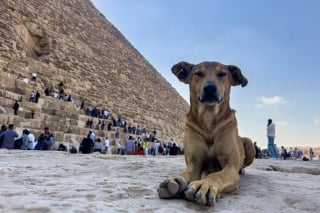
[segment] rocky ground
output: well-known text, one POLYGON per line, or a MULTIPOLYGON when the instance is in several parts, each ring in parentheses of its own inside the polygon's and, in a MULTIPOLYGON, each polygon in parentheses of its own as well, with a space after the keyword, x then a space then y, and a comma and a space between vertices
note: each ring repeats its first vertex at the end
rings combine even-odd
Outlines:
POLYGON ((176 199, 172 200, 160 200, 157 195, 157 187, 163 179, 180 171, 185 167, 184 158, 180 156, 176 157, 157 157, 105 155, 96 153, 88 155, 76 154, 71 154, 64 152, 5 150, 0 148, 0 172, 1 176, 0 193, 0 212, 142 212, 245 212, 300 212, 318 212, 320 207, 319 199, 320 161, 305 162, 293 160, 277 160, 261 159, 257 160, 246 170, 246 174, 241 177, 238 191, 223 195, 214 207, 200 207, 188 201, 176 199))

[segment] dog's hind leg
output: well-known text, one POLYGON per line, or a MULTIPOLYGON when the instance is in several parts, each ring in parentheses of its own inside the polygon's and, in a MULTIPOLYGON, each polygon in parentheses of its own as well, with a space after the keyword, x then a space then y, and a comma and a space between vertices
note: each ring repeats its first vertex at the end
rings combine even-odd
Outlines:
POLYGON ((244 168, 250 165, 253 161, 255 157, 255 149, 253 144, 251 140, 251 139, 244 137, 241 138, 241 139, 243 143, 245 155, 245 159, 244 161, 243 168, 244 168))

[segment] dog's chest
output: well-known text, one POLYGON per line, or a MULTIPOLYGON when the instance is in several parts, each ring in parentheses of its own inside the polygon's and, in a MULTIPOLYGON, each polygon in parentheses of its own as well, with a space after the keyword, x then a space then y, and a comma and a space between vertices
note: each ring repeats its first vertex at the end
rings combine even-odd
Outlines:
POLYGON ((207 160, 205 160, 206 163, 202 166, 204 166, 203 171, 206 171, 208 173, 216 172, 221 170, 222 169, 220 164, 215 155, 214 154, 213 146, 210 146, 208 147, 207 160))

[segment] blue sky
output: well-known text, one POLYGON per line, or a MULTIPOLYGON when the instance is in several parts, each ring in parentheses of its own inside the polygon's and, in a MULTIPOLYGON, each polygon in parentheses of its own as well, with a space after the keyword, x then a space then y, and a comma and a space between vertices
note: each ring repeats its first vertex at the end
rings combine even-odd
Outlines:
POLYGON ((243 0, 192 0, 188 1, 182 0, 92 0, 95 6, 129 41, 169 82, 185 99, 189 101, 189 91, 188 86, 178 81, 171 71, 172 66, 181 61, 187 61, 191 63, 198 63, 204 61, 218 61, 225 64, 233 64, 238 66, 249 81, 248 87, 236 87, 232 88, 231 107, 236 109, 240 136, 248 136, 263 148, 267 146, 266 129, 267 119, 272 118, 276 125, 276 142, 278 146, 320 146, 320 91, 320 27, 320 1, 314 0, 243 0))

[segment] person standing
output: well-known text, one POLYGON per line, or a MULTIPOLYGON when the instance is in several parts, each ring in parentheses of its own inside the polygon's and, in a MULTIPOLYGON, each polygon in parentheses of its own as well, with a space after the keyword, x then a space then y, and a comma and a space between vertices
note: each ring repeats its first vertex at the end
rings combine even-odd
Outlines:
POLYGON ((38 101, 40 97, 40 93, 37 91, 36 90, 35 99, 35 103, 38 103, 38 101))
POLYGON ((0 148, 13 149, 14 149, 14 144, 15 138, 17 138, 19 137, 18 133, 14 130, 14 125, 9 123, 8 130, 1 133, 0 136, 0 141, 2 141, 1 146, 0 148))
POLYGON ((108 154, 109 153, 110 139, 109 141, 108 137, 106 137, 105 142, 105 154, 108 154))
POLYGON ((148 150, 147 143, 144 137, 142 139, 141 146, 144 151, 145 155, 148 155, 148 150))
POLYGON ((125 145, 125 151, 127 155, 131 155, 135 153, 135 146, 134 141, 132 136, 129 136, 129 137, 126 142, 125 145))
POLYGON ((37 109, 35 104, 33 107, 32 105, 31 112, 31 118, 34 119, 34 116, 37 109))
POLYGON ((15 101, 14 105, 13 106, 14 111, 14 115, 17 115, 18 109, 19 111, 19 106, 20 106, 18 102, 19 101, 15 101))
POLYGON ((120 155, 121 153, 121 145, 120 141, 117 141, 117 145, 116 143, 117 147, 117 154, 120 155))
POLYGON ((314 154, 313 150, 310 146, 309 152, 310 160, 313 160, 314 154))
POLYGON ((267 128, 268 147, 268 150, 272 157, 272 158, 277 159, 278 157, 278 153, 275 147, 274 141, 275 135, 275 125, 272 121, 272 119, 268 119, 267 128))

